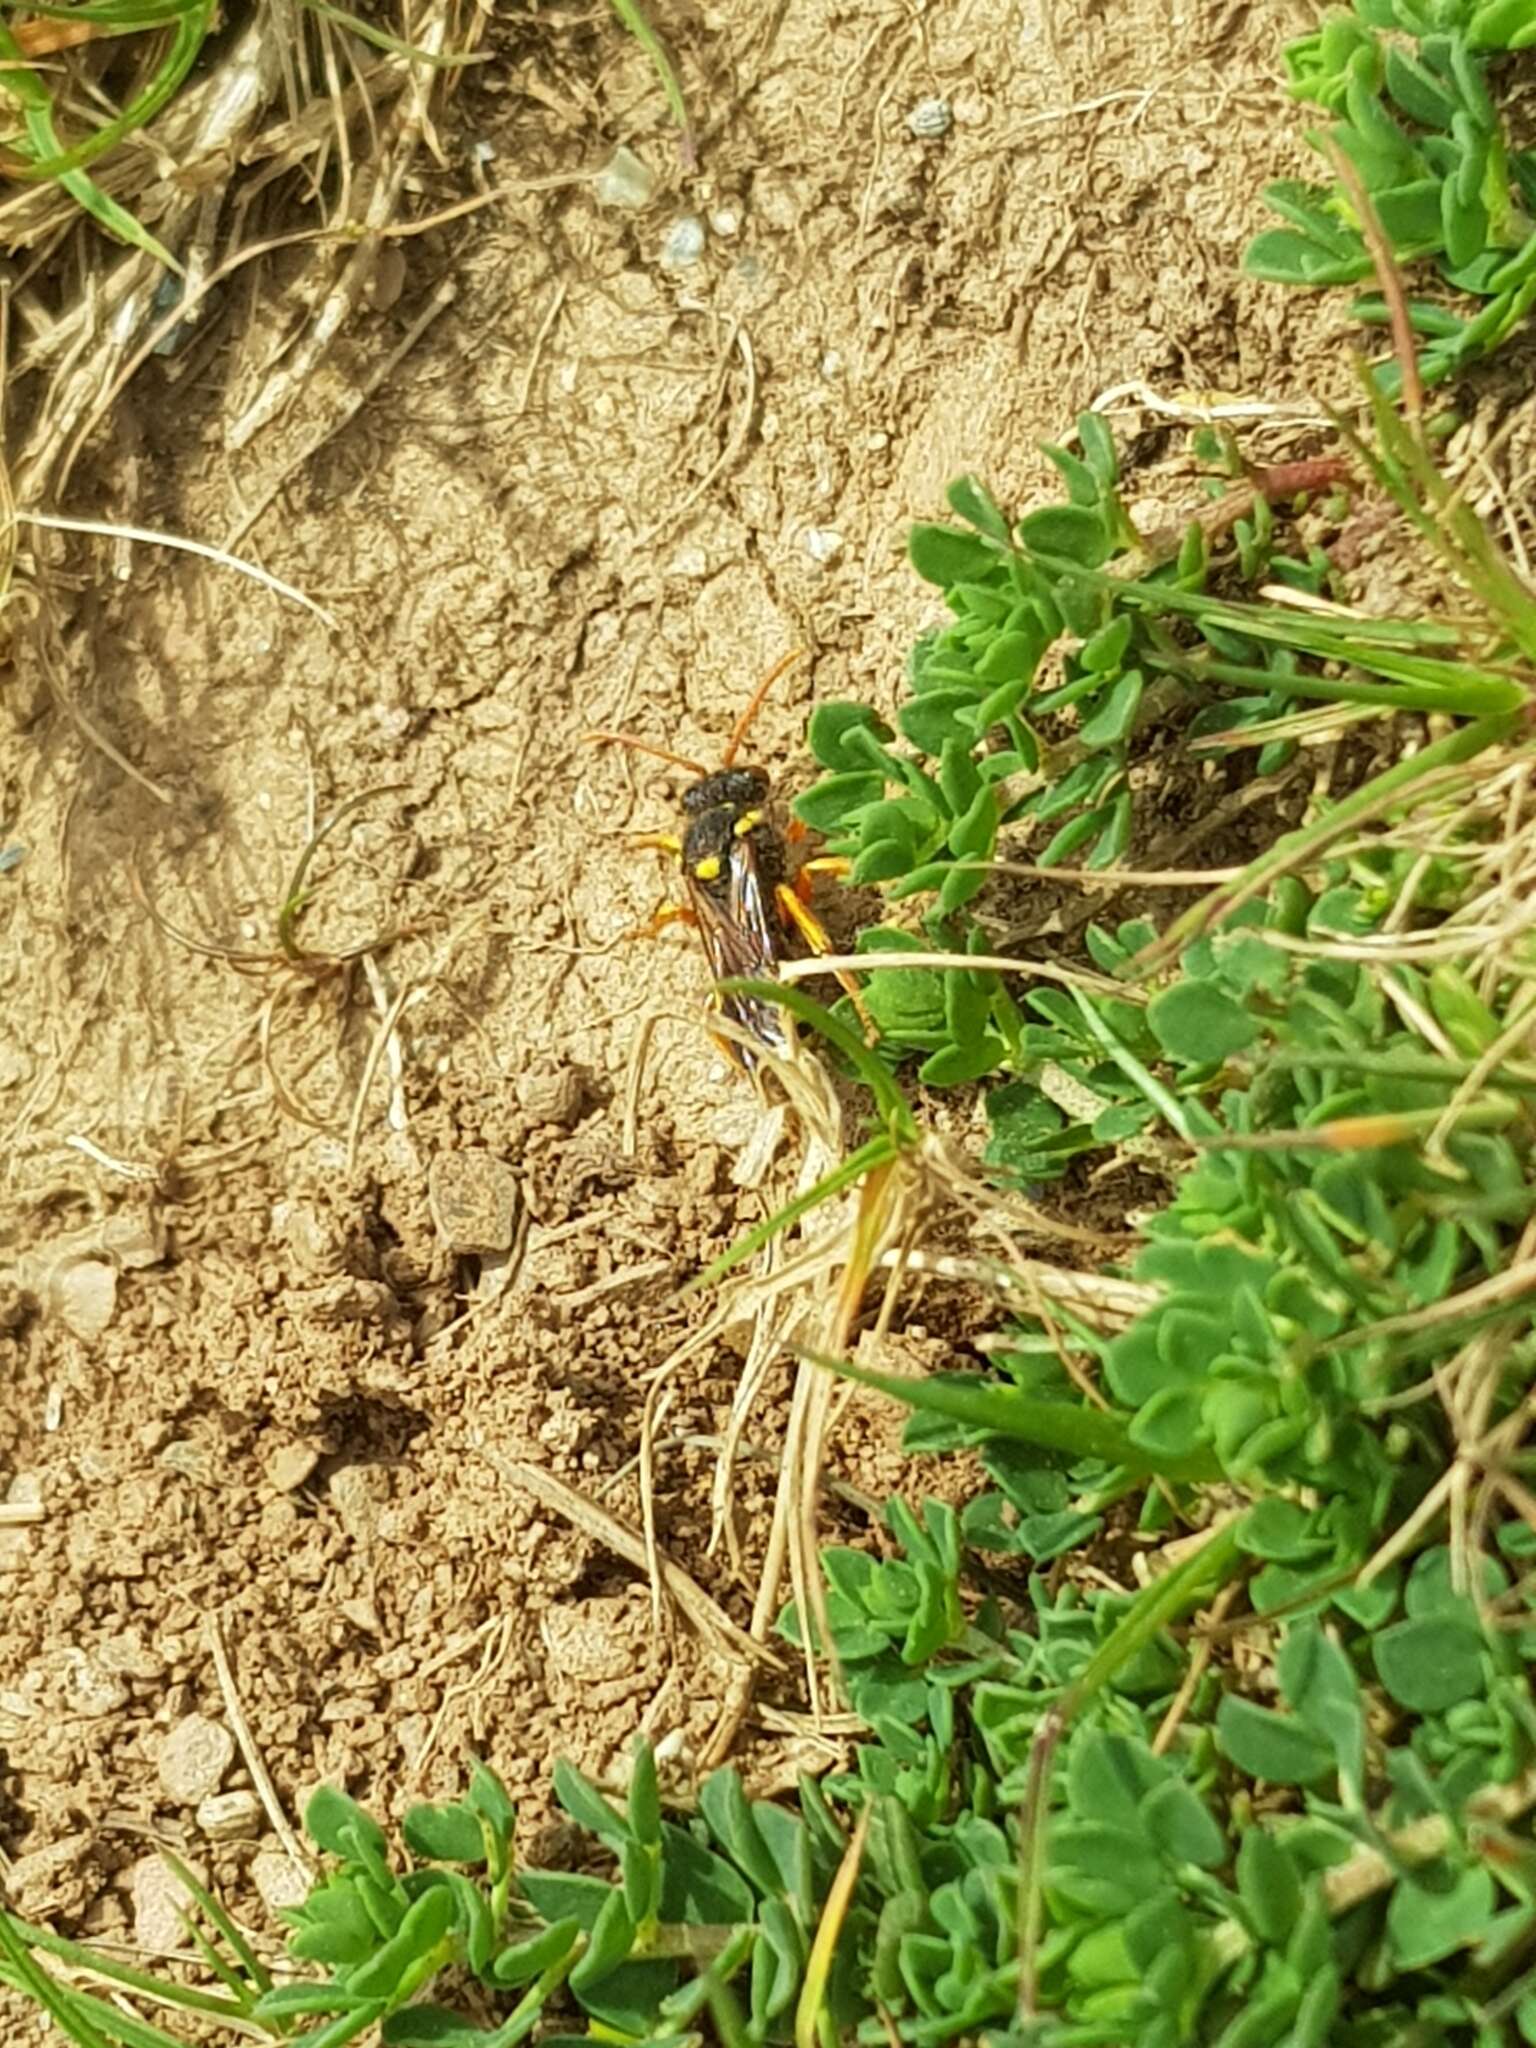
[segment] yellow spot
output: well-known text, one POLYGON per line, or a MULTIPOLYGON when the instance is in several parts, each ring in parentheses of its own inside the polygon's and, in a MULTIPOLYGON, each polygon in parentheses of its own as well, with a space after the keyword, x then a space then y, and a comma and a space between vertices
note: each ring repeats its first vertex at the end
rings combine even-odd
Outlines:
POLYGON ((743 838, 763 822, 763 814, 761 810, 753 810, 743 813, 733 827, 735 837, 743 838))
POLYGON ((721 871, 721 862, 718 856, 711 855, 699 861, 695 866, 694 873, 697 879, 704 882, 711 882, 719 878, 721 871))

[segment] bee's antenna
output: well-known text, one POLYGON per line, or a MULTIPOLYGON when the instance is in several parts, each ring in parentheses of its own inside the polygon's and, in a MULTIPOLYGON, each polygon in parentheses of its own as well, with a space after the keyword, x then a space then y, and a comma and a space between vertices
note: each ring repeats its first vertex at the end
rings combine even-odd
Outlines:
POLYGON ((735 724, 722 756, 722 768, 730 768, 746 734, 773 685, 791 666, 804 657, 805 649, 795 649, 777 663, 759 685, 735 724))
POLYGON ((617 744, 662 760, 687 771, 704 780, 712 772, 701 763, 630 735, 604 730, 593 730, 582 735, 584 742, 598 744, 617 744))

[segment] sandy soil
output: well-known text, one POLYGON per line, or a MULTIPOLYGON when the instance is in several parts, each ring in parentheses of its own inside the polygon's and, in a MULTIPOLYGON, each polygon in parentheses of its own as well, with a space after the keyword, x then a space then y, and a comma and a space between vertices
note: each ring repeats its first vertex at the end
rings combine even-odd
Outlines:
MULTIPOLYGON (((1290 11, 1200 0, 1027 4, 723 0, 675 14, 701 132, 700 169, 685 176, 649 70, 598 10, 499 26, 497 56, 450 100, 422 215, 473 192, 468 164, 526 190, 395 248, 397 301, 350 332, 302 414, 231 454, 223 432, 291 316, 274 275, 233 297, 213 348, 146 369, 74 485, 74 509, 222 539, 281 487, 238 545, 330 611, 335 628, 229 574, 158 551, 48 547, 50 602, 0 694, 0 825, 28 854, 1 882, 0 1492, 42 1518, 0 1530, 0 1845, 21 1910, 108 1938, 131 1936, 133 1869, 159 1839, 188 1850, 248 1922, 269 1935, 284 1868, 266 1818, 215 1844, 162 1747, 190 1713, 229 1723, 209 1635, 214 1620, 253 1741, 290 1816, 322 1775, 389 1810, 456 1788, 468 1749, 487 1754, 528 1807, 533 1854, 550 1847, 546 1780, 557 1752, 601 1770, 639 1726, 701 1745, 731 1676, 685 1632, 657 1637, 642 1577, 516 1479, 519 1461, 633 1521, 637 1430, 650 1376, 698 1316, 672 1289, 763 1207, 732 1175, 757 1113, 698 1027, 704 975, 686 934, 640 948, 624 936, 665 890, 665 870, 621 835, 669 823, 677 780, 656 764, 582 745, 595 724, 711 756, 755 679, 792 645, 813 656, 763 715, 754 748, 791 789, 810 772, 799 739, 811 697, 889 700, 930 601, 904 564, 904 531, 968 468, 1017 505, 1052 491, 1036 447, 1110 386, 1292 398, 1320 380, 1335 314, 1239 279, 1263 180, 1290 167, 1294 126, 1274 79, 1290 11), (315 858, 300 938, 314 957, 368 947, 366 964, 313 972, 275 959, 277 912, 314 823, 350 806, 315 858), (306 461, 317 421, 384 359, 445 279, 455 296, 347 428, 306 461), (622 140, 662 179, 646 211, 604 207, 589 176, 622 140), (707 224, 701 260, 669 270, 662 246, 685 213, 707 224), (951 131, 921 139, 907 117, 932 97, 949 103, 951 131), (379 1055, 382 1015, 398 1004, 398 1066, 379 1055), (511 1181, 521 1257, 499 1258, 511 1181)), ((789 1378, 782 1367, 754 1418, 734 1504, 740 1552, 710 1544, 710 1471, 741 1360, 717 1346, 678 1374, 655 1480, 661 1542, 738 1622, 749 1612, 789 1378)), ((902 1478, 889 1417, 856 1408, 833 1461, 853 1489, 880 1497, 902 1478)), ((746 1754, 763 1784, 818 1756, 750 1727, 746 1754)), ((1167 443, 1132 411, 1133 455, 1167 443)), ((216 1777, 226 1793, 251 1783, 239 1754, 216 1777)))

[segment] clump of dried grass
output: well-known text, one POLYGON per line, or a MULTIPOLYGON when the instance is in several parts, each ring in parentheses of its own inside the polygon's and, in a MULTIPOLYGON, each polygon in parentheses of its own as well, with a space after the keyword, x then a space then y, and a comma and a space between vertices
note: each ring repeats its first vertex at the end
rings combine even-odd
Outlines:
MULTIPOLYGON (((185 83, 151 125, 124 140, 89 173, 90 187, 136 226, 136 245, 100 232, 101 206, 85 202, 68 176, 16 183, 0 202, 0 237, 16 259, 5 293, 10 337, 6 439, 15 502, 38 510, 59 502, 85 444, 151 353, 190 343, 222 283, 242 267, 299 244, 306 250, 299 273, 283 280, 291 299, 307 308, 298 332, 285 336, 267 378, 246 398, 225 433, 228 446, 241 446, 282 411, 363 299, 412 166, 424 149, 435 149, 432 101, 466 50, 454 48, 453 0, 434 0, 385 36, 297 0, 261 0, 242 29, 219 50, 205 74, 185 83), (296 207, 309 217, 294 229, 296 207)), ((101 119, 101 100, 116 81, 112 43, 97 41, 49 55, 55 101, 101 119)))

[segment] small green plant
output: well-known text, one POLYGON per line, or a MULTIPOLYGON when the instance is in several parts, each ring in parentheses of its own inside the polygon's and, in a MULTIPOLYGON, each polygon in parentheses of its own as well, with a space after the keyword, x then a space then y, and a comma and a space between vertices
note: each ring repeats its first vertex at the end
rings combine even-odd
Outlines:
MULTIPOLYGON (((825 774, 794 803, 796 815, 851 861, 854 884, 879 885, 890 903, 921 902, 923 935, 889 922, 862 933, 859 950, 892 962, 870 972, 866 1001, 891 1055, 921 1055, 924 1082, 952 1086, 1000 1071, 1034 1078, 1042 1060, 1088 1063, 1076 1077, 1104 1095, 1102 1111, 1138 1121, 1077 993, 1032 990, 1021 1009, 994 972, 899 966, 901 953, 989 954, 970 907, 996 865, 1002 835, 1048 834, 1033 857, 1038 865, 1116 866, 1133 835, 1132 766, 1149 733, 1177 719, 1190 746, 1255 749, 1259 774, 1281 765, 1294 742, 1266 730, 1300 701, 1386 714, 1407 711, 1487 721, 1512 716, 1526 700, 1522 684, 1449 625, 1346 617, 1224 597, 1210 589, 1217 576, 1284 581, 1314 596, 1327 585, 1327 558, 1279 553, 1273 513, 1261 491, 1234 525, 1230 560, 1216 563, 1205 527, 1194 519, 1171 558, 1146 566, 1119 493, 1116 451, 1104 422, 1088 414, 1079 421, 1080 456, 1058 447, 1045 451, 1066 479, 1070 499, 1011 521, 973 478, 952 485, 948 501, 965 526, 917 525, 908 546, 916 571, 943 591, 953 622, 917 643, 898 722, 909 752, 867 705, 831 702, 813 712, 807 740, 825 774)), ((1145 1034, 1124 1004, 1109 1014, 1113 1030, 1145 1048, 1145 1034)))
POLYGON ((389 2048, 504 2048, 529 2037, 558 2002, 609 2040, 685 2037, 697 2015, 713 2009, 727 2038, 768 2039, 801 1990, 816 1915, 845 1846, 842 1830, 810 1787, 804 1817, 747 1801, 735 1772, 721 1771, 701 1788, 698 1817, 686 1827, 663 1818, 652 1751, 640 1744, 624 1812, 568 1765, 556 1769, 557 1797, 618 1864, 618 1879, 514 1867, 515 1811, 495 1773, 478 1765, 463 1801, 411 1809, 403 1821, 404 1859, 396 1859, 379 1824, 341 1791, 322 1786, 306 1808, 305 1829, 331 1866, 301 1906, 287 1913, 293 1971, 275 1982, 212 1899, 189 1884, 217 1939, 199 1929, 199 1946, 225 1987, 224 1996, 199 1993, 111 1962, 8 1916, 0 1916, 0 1979, 31 1993, 76 2043, 121 2042, 128 2048, 180 2048, 183 2038, 64 1984, 40 1966, 41 1953, 99 1969, 123 1989, 198 2016, 236 2021, 243 2036, 330 2048, 374 2031, 389 2048), (457 1996, 453 2007, 428 2000, 433 1990, 457 1996))
POLYGON ((403 1860, 362 1807, 330 1788, 311 1799, 305 1826, 330 1867, 290 1919, 292 1972, 276 1983, 214 1901, 191 1885, 209 1927, 199 1944, 226 1991, 201 1994, 0 1915, 0 1979, 31 1993, 78 2047, 183 2048, 185 2038, 51 1974, 40 1957, 91 1969, 125 1992, 259 2039, 329 2048, 374 2032, 392 2048, 505 2048, 530 2037, 762 2047, 795 2039, 934 2047, 1001 2026, 1030 2048, 1385 2047, 1432 2020, 1425 2041, 1486 2045, 1489 2013, 1536 2021, 1522 1950, 1536 1924, 1536 1868, 1518 1826, 1535 1793, 1536 1719, 1524 1670, 1536 1627, 1490 1635, 1436 1546, 1377 1596, 1289 1622, 1275 1638, 1275 1685, 1263 1699, 1208 1672, 1192 1687, 1173 1625, 1295 1537, 1282 1514, 1252 1510, 1136 1594, 1028 1581, 1022 1600, 978 1595, 954 1511, 930 1502, 921 1519, 892 1507, 902 1555, 827 1552, 829 1629, 868 1738, 841 1778, 801 1782, 798 1808, 749 1799, 735 1770, 719 1770, 669 1819, 647 1745, 638 1745, 624 1811, 575 1770, 558 1767, 556 1794, 613 1869, 612 1877, 516 1867, 513 1810, 494 1774, 478 1766, 463 1801, 408 1813, 403 1860), (838 1807, 867 1823, 846 1903, 832 1905, 852 1839, 838 1807), (816 1930, 838 1911, 831 1970, 815 1969, 816 1930), (547 2031, 579 2013, 586 2035, 547 2031))
MULTIPOLYGON (((1288 45, 1285 57, 1292 95, 1323 110, 1333 125, 1306 138, 1320 152, 1337 147, 1356 171, 1399 265, 1431 262, 1450 291, 1484 301, 1480 309, 1465 315, 1439 298, 1412 300, 1409 314, 1423 341, 1419 370, 1425 384, 1442 382, 1500 345, 1524 321, 1536 299, 1536 152, 1512 147, 1499 104, 1498 55, 1536 45, 1536 9, 1531 0, 1356 0, 1352 10, 1334 9, 1316 31, 1288 45)), ((1285 179, 1268 187, 1265 197, 1287 225, 1260 234, 1245 253, 1244 268, 1257 277, 1298 286, 1356 284, 1371 275, 1374 260, 1350 195, 1336 179, 1323 186, 1285 179)), ((1383 299, 1371 296, 1357 310, 1371 322, 1386 319, 1383 299)), ((1400 373, 1394 364, 1382 371, 1385 388, 1396 390, 1400 373)))

